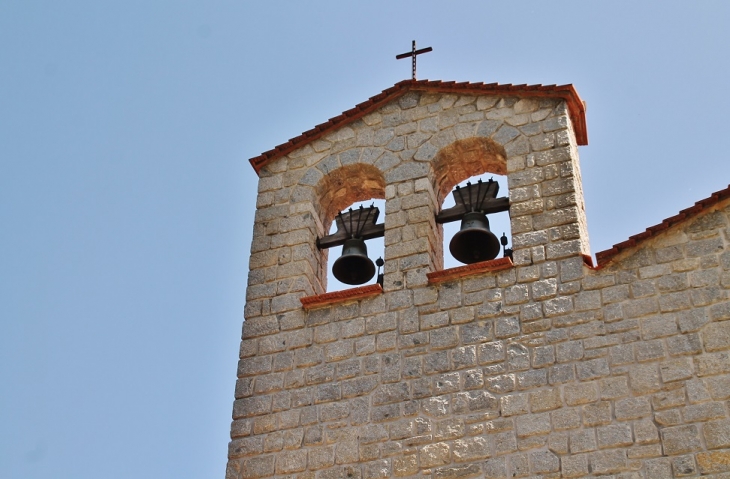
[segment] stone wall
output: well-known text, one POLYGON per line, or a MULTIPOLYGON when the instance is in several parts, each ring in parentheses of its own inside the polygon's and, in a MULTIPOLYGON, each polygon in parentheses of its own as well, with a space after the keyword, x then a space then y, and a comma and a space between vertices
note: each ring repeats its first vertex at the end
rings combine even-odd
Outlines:
POLYGON ((226 478, 370 479, 392 477, 470 478, 559 477, 668 478, 730 471, 730 359, 728 205, 722 203, 616 257, 598 271, 584 264, 588 247, 575 139, 563 100, 411 92, 379 110, 264 167, 261 174, 226 478), (452 186, 485 170, 509 176, 514 267, 431 284, 426 275, 442 268, 442 231, 433 218, 452 186), (383 294, 306 311, 298 299, 325 292, 327 254, 316 249, 315 238, 323 235, 337 210, 368 197, 385 197, 385 281, 383 294))

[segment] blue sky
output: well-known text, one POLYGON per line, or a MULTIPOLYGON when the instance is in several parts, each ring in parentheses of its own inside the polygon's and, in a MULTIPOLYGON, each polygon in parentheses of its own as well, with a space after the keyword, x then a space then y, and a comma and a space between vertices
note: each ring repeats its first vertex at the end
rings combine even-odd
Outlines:
POLYGON ((730 100, 727 94, 730 5, 726 2, 588 2, 388 1, 352 2, 112 1, 0 1, 0 453, 0 478, 223 478, 257 182, 248 160, 410 76, 410 64, 393 56, 409 50, 412 39, 435 50, 419 58, 419 79, 512 83, 573 83, 587 104, 589 145, 580 150, 592 253, 603 250, 730 184, 730 162, 726 157, 730 100))

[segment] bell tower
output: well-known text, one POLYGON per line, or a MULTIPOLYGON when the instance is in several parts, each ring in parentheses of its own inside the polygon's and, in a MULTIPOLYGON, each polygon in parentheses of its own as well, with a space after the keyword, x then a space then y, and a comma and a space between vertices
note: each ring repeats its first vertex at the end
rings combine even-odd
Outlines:
POLYGON ((577 149, 587 143, 584 106, 573 86, 538 86, 420 81, 406 80, 250 161, 260 177, 226 477, 230 479, 541 478, 613 477, 618 478, 727 477, 730 465, 730 187, 596 255, 597 266, 590 259, 577 149), (335 275, 354 286, 343 291, 327 291, 329 247, 342 244, 346 251, 335 264, 335 275), (385 242, 381 277, 375 276, 365 243, 378 236, 385 242), (499 238, 489 230, 490 214, 508 210, 512 237, 499 238), (485 173, 507 176, 508 191, 499 192, 495 182, 462 182, 485 173), (343 211, 357 201, 384 198, 384 211, 366 208, 343 211), (445 246, 442 224, 461 220, 461 231, 445 246), (444 269, 444 255, 451 254, 465 265, 444 269), (448 194, 456 200, 453 207, 441 208, 448 194))
MULTIPOLYGON (((586 143, 584 105, 572 86, 508 85, 406 80, 250 162, 260 177, 227 472, 228 479, 249 479, 265 477, 338 478, 423 477, 501 477, 521 471, 539 474, 554 472, 559 461, 545 441, 529 439, 543 428, 542 419, 524 422, 512 415, 523 406, 513 393, 531 387, 552 401, 548 387, 568 372, 546 367, 555 362, 543 347, 551 325, 539 301, 552 299, 551 312, 567 310, 558 295, 571 293, 584 273, 588 245, 576 146, 586 143), (353 211, 343 222, 342 210, 357 200, 385 198, 384 221, 378 225, 372 216, 354 226, 385 236, 383 281, 327 294, 327 242, 353 237, 350 233, 328 235, 331 222, 350 227, 353 211), (469 265, 443 270, 442 223, 468 217, 486 232, 484 212, 509 210, 512 227, 512 256, 493 259, 500 249, 499 241, 477 232, 475 239, 463 239, 458 247, 469 265), (509 192, 501 198, 488 183, 453 191, 462 180, 487 172, 508 176, 509 192), (453 209, 441 211, 440 206, 451 191, 461 199, 453 209), (471 252, 485 241, 489 243, 489 257, 471 252)), ((359 274, 357 261, 349 263, 341 275, 359 274)))

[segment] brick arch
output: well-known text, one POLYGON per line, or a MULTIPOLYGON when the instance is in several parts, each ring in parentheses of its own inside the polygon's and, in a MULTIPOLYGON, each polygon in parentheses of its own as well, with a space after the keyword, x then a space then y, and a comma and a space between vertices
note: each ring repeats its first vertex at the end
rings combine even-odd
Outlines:
POLYGON ((340 167, 327 173, 319 182, 315 188, 315 193, 318 200, 320 219, 324 227, 324 231, 327 232, 336 214, 355 202, 375 198, 381 199, 385 198, 385 180, 382 172, 376 167, 369 164, 357 163, 340 167))
POLYGON ((458 140, 441 149, 432 160, 434 190, 438 196, 438 203, 441 204, 454 187, 462 181, 487 172, 502 175, 507 175, 506 153, 503 147, 495 141, 488 138, 472 137, 458 140))

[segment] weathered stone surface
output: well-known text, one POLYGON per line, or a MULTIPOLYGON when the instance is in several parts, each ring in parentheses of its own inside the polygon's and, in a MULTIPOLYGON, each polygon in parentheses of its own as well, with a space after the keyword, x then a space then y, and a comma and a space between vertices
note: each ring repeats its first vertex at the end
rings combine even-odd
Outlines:
POLYGON ((227 477, 238 479, 353 479, 408 478, 609 477, 617 479, 687 477, 730 474, 730 279, 730 202, 723 200, 637 242, 594 270, 582 256, 589 253, 574 126, 563 99, 483 95, 410 92, 276 160, 261 171, 235 395, 227 477), (434 281, 432 273, 443 270, 443 230, 434 217, 457 183, 484 172, 508 176, 510 205, 513 263, 498 271, 462 269, 434 281), (300 298, 325 293, 328 253, 315 247, 340 209, 369 198, 384 198, 385 255, 383 290, 359 298, 346 291, 304 310, 300 298))

